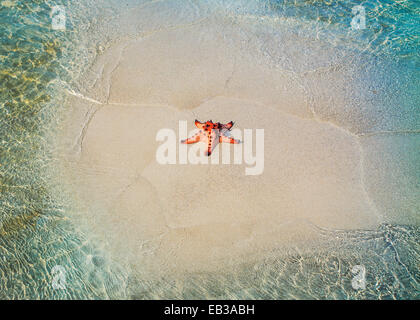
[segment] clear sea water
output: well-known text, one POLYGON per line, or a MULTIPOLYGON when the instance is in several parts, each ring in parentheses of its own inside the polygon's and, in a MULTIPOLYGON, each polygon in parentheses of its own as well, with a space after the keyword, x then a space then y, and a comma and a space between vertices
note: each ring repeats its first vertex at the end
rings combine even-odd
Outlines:
MULTIPOLYGON (((284 299, 418 299, 420 295, 420 230, 418 224, 384 224, 377 230, 342 231, 336 230, 318 230, 325 239, 325 246, 310 254, 293 251, 278 259, 274 254, 265 260, 243 268, 235 274, 191 274, 183 283, 167 278, 157 281, 130 277, 130 272, 76 226, 68 216, 69 205, 64 194, 61 198, 51 192, 54 172, 54 157, 50 146, 61 120, 64 95, 67 88, 77 88, 79 75, 88 67, 110 38, 119 36, 115 16, 142 5, 145 1, 102 1, 80 0, 76 1, 0 0, 0 253, 0 299, 128 299, 173 298, 284 299), (54 30, 51 26, 51 9, 59 4, 66 8, 66 31, 54 30), (351 268, 363 263, 366 269, 366 290, 355 290, 351 284, 351 268), (60 278, 60 269, 54 266, 65 266, 64 278, 60 278), (64 282, 66 289, 59 289, 64 282)), ((267 0, 244 6, 242 1, 215 1, 210 14, 228 11, 232 16, 281 17, 292 18, 318 28, 316 32, 334 46, 340 46, 340 38, 353 37, 354 49, 369 55, 377 64, 386 66, 381 74, 370 74, 368 69, 363 83, 369 85, 370 77, 381 77, 381 87, 375 89, 385 93, 372 102, 386 104, 391 111, 385 122, 380 121, 371 127, 383 131, 396 131, 418 140, 420 136, 420 2, 416 0, 387 1, 383 0, 356 1, 312 0, 279 1, 267 0), (352 8, 362 3, 366 11, 366 29, 355 31, 348 28, 353 18, 352 8), (399 87, 398 92, 391 92, 393 87, 399 87)), ((412 176, 417 179, 416 190, 420 195, 420 167, 412 166, 412 176)), ((420 154, 414 153, 414 163, 420 164, 420 154)), ((413 210, 419 210, 419 196, 413 210)))

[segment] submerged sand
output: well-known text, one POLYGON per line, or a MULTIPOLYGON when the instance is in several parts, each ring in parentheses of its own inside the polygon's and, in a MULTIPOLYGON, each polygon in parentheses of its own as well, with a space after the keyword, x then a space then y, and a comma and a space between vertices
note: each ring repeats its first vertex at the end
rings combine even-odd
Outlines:
MULTIPOLYGON (((331 88, 321 73, 312 72, 304 79, 302 73, 279 67, 265 49, 272 39, 264 32, 259 34, 251 28, 220 21, 205 20, 186 26, 168 28, 133 39, 115 41, 99 57, 83 81, 92 85, 83 92, 70 91, 67 124, 63 132, 60 151, 65 181, 82 210, 77 219, 105 243, 113 255, 142 270, 149 268, 154 272, 196 271, 222 269, 228 264, 238 264, 278 248, 314 245, 318 236, 317 228, 336 229, 371 229, 398 216, 385 206, 378 210, 375 189, 383 198, 386 182, 380 169, 375 171, 375 176, 366 171, 366 163, 374 167, 376 154, 367 154, 363 147, 365 140, 350 129, 360 116, 360 110, 352 113, 339 103, 343 102, 336 87, 331 88), (155 141, 159 129, 168 128, 178 131, 179 120, 188 120, 189 131, 193 129, 194 119, 227 122, 233 120, 237 129, 264 129, 264 170, 261 175, 245 176, 246 164, 193 165, 189 164, 161 165, 156 160, 156 151, 161 142, 155 141), (337 121, 333 121, 330 108, 326 117, 316 111, 318 104, 328 105, 325 91, 336 102, 337 121), (317 88, 310 95, 308 81, 317 88), (340 126, 348 118, 348 128, 340 126), (260 41, 265 35, 267 41, 260 41)), ((348 85, 353 74, 346 69, 352 63, 342 58, 342 52, 295 35, 294 42, 318 50, 323 59, 310 65, 305 63, 298 50, 291 55, 284 55, 284 62, 294 56, 302 68, 325 68, 332 61, 344 64, 342 73, 332 68, 329 78, 334 77, 337 85, 348 85)))

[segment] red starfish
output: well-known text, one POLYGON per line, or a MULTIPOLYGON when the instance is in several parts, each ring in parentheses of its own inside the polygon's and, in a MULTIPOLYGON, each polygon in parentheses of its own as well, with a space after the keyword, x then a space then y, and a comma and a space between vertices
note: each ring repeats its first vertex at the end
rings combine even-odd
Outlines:
POLYGON ((226 124, 217 123, 213 123, 212 120, 202 123, 195 119, 195 124, 198 129, 200 129, 198 133, 187 139, 181 141, 181 143, 190 144, 195 143, 200 141, 207 142, 207 150, 204 155, 211 156, 212 152, 218 143, 224 142, 234 144, 238 144, 241 142, 225 134, 232 128, 234 123, 232 121, 226 124))

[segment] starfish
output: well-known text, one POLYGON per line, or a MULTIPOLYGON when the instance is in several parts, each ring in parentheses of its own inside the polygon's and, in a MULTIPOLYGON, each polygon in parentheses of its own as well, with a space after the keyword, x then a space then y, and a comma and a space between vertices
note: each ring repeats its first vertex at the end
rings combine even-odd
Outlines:
POLYGON ((207 143, 207 149, 205 153, 206 156, 211 156, 212 152, 218 143, 224 142, 234 144, 239 144, 241 141, 230 137, 228 134, 234 123, 232 121, 226 124, 217 123, 213 123, 212 120, 202 123, 195 119, 195 125, 200 131, 186 140, 181 140, 181 143, 188 144, 195 143, 201 141, 207 143))

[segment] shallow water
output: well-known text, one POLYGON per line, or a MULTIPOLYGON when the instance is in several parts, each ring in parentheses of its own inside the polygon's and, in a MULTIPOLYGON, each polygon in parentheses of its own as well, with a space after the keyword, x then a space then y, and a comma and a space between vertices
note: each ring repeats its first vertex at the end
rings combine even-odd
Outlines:
MULTIPOLYGON (((0 7, 1 24, 0 155, 0 298, 5 299, 207 298, 292 299, 419 299, 419 183, 420 179, 419 128, 419 8, 415 1, 366 1, 367 26, 366 30, 350 30, 351 9, 359 1, 204 1, 83 1, 67 4, 56 1, 2 1, 0 7), (269 248, 261 255, 247 259, 233 259, 222 270, 154 275, 132 257, 133 252, 112 250, 114 237, 124 236, 124 231, 102 222, 102 203, 81 203, 73 190, 79 188, 79 180, 69 187, 62 172, 55 142, 72 109, 89 114, 102 104, 156 103, 173 105, 180 110, 188 110, 221 93, 225 96, 259 102, 294 116, 316 119, 341 128, 357 139, 361 147, 362 185, 372 208, 380 217, 379 228, 345 230, 299 222, 297 226, 317 235, 315 247, 303 247, 297 244, 285 247, 281 241, 271 241, 269 248), (163 72, 172 66, 171 56, 181 66, 184 58, 193 68, 183 70, 192 78, 171 91, 174 83, 148 69, 141 69, 148 76, 141 80, 136 70, 152 66, 163 72), (61 4, 66 6, 66 31, 51 30, 50 8, 61 4), (362 264, 366 271, 366 290, 352 289, 352 268, 362 264), (145 42, 142 54, 146 62, 139 61, 135 70, 126 60, 138 39, 145 42), (259 67, 242 68, 241 59, 230 59, 239 47, 244 56, 260 63, 259 67), (189 54, 186 58, 178 48, 189 41, 189 54), (271 89, 267 83, 281 83, 285 91, 271 89), (205 52, 215 49, 222 42, 217 56, 205 56, 205 52), (214 65, 223 65, 222 72, 210 73, 214 65), (202 69, 209 71, 205 77, 200 77, 202 69), (151 78, 160 86, 149 86, 151 78), (156 53, 155 61, 146 48, 156 53), (171 31, 177 37, 165 38, 171 31), (165 52, 170 52, 169 59, 164 59, 165 52)), ((142 258, 154 253, 154 243, 145 241, 139 251, 142 258)), ((78 139, 65 142, 78 151, 78 139)))

